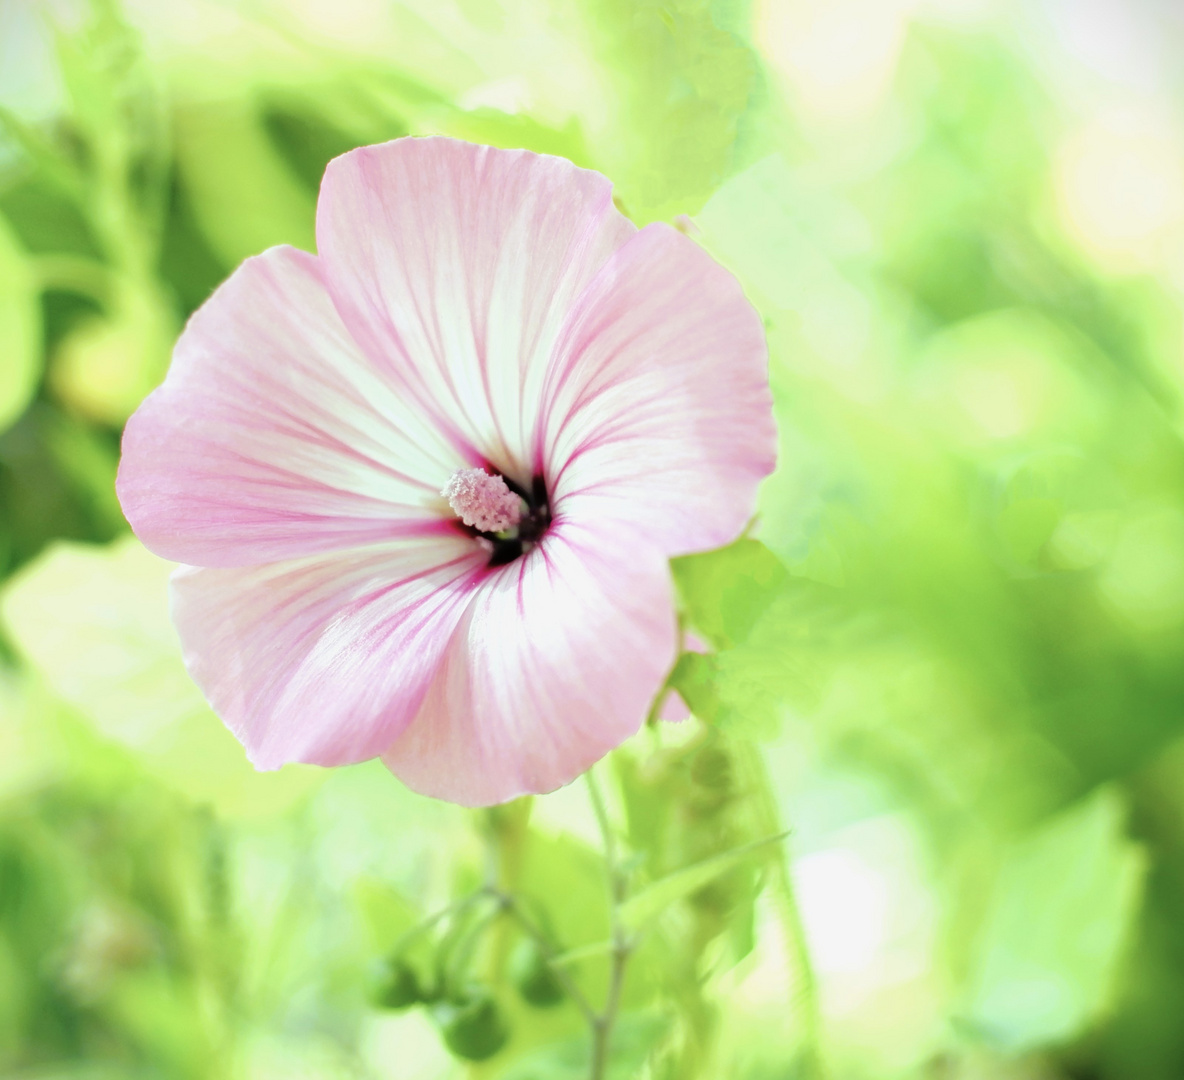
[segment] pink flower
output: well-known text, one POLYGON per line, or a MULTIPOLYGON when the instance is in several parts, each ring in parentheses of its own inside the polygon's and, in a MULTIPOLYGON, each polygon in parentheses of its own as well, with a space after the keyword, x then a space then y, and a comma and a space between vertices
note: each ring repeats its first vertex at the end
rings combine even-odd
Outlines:
POLYGON ((437 138, 407 138, 351 152, 329 164, 316 214, 319 256, 280 246, 246 261, 193 317, 178 342, 167 378, 128 422, 117 488, 126 516, 147 548, 183 565, 172 578, 172 607, 187 666, 212 705, 262 770, 297 761, 337 766, 378 756, 412 789, 472 806, 561 787, 636 730, 675 658, 677 632, 667 558, 732 541, 751 514, 757 484, 772 468, 775 444, 762 324, 733 277, 676 229, 658 223, 639 230, 614 209, 609 181, 561 159, 437 138))

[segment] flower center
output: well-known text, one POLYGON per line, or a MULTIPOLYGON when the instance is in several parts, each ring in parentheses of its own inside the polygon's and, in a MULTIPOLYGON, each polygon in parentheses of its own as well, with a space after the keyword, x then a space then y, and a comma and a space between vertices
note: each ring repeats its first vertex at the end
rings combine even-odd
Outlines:
POLYGON ((465 524, 481 532, 498 533, 509 530, 518 524, 521 514, 521 500, 511 492, 502 476, 489 474, 479 467, 459 471, 452 477, 441 493, 448 499, 452 509, 465 524))
POLYGON ((551 521, 549 502, 544 479, 540 476, 534 477, 529 492, 510 478, 477 467, 458 471, 442 491, 459 520, 458 526, 490 552, 490 566, 505 565, 530 550, 545 532, 551 521))

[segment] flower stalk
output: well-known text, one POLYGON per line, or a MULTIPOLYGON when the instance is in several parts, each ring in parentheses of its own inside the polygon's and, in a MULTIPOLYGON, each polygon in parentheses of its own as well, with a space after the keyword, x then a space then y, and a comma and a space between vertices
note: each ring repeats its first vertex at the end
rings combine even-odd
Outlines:
POLYGON ((613 1030, 619 1011, 626 966, 633 947, 632 939, 626 930, 620 914, 627 893, 627 879, 618 857, 616 841, 603 796, 593 770, 589 770, 585 775, 591 803, 601 832, 609 894, 609 904, 612 945, 609 988, 604 1010, 592 1018, 593 1035, 590 1080, 603 1080, 606 1074, 613 1030))

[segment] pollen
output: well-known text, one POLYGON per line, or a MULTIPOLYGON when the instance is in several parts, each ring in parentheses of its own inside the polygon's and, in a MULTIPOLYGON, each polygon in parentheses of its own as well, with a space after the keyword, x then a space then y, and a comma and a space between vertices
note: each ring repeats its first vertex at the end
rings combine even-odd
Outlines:
POLYGON ((520 498, 509 489, 504 479, 498 475, 492 475, 479 468, 459 470, 449 481, 441 493, 448 500, 451 507, 466 525, 484 532, 497 533, 511 529, 519 523, 522 507, 520 498))

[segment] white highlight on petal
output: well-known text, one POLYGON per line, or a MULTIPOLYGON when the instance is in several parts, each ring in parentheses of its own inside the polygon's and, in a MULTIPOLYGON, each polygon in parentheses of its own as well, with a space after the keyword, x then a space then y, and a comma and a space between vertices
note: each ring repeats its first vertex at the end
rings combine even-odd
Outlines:
POLYGON ((488 474, 478 467, 457 471, 440 494, 448 499, 451 507, 465 524, 485 532, 502 532, 517 525, 521 515, 521 499, 510 490, 501 476, 488 474))

